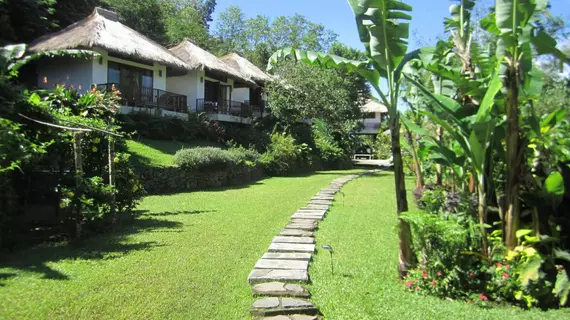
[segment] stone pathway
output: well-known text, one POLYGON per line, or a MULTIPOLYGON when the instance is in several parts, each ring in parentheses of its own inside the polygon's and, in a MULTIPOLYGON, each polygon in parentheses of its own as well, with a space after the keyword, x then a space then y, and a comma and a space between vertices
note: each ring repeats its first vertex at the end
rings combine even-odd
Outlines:
POLYGON ((310 292, 302 285, 309 282, 308 267, 313 254, 316 250, 314 232, 318 227, 318 223, 323 220, 329 208, 333 203, 334 196, 344 184, 364 174, 346 176, 332 181, 330 185, 322 189, 309 201, 307 205, 293 214, 290 221, 280 233, 274 238, 267 251, 258 261, 249 275, 248 280, 252 287, 253 295, 260 298, 254 302, 250 311, 253 316, 268 320, 313 320, 318 319, 319 309, 306 299, 310 297, 310 292))

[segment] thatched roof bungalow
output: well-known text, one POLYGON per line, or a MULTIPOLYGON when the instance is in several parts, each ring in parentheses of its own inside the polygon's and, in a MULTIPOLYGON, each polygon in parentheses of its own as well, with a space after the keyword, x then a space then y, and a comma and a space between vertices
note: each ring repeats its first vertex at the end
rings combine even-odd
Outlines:
POLYGON ((239 71, 226 64, 213 54, 201 48, 188 40, 184 40, 178 45, 168 50, 183 61, 192 69, 220 75, 234 79, 234 83, 240 83, 249 86, 256 86, 256 84, 246 76, 239 71))
POLYGON ((165 48, 143 35, 119 22, 118 16, 113 12, 96 7, 91 15, 57 32, 43 36, 29 44, 28 50, 33 53, 64 50, 86 50, 96 52, 96 56, 87 58, 71 57, 46 58, 37 62, 38 86, 43 89, 52 89, 58 85, 72 86, 81 92, 85 92, 95 85, 101 89, 116 88, 120 90, 123 104, 130 107, 123 108, 125 112, 149 110, 148 108, 159 108, 164 111, 163 114, 187 116, 188 103, 186 96, 165 91, 167 75, 183 74, 192 69, 165 48))
POLYGON ((220 58, 223 62, 255 82, 261 86, 264 86, 268 82, 272 80, 272 77, 267 74, 248 60, 236 53, 231 53, 227 55, 220 58))
POLYGON ((170 67, 186 70, 190 68, 165 48, 134 30, 120 23, 117 14, 111 11, 96 7, 92 14, 88 17, 71 25, 64 29, 54 33, 43 36, 28 45, 28 50, 32 52, 39 52, 55 50, 77 49, 94 50, 103 50, 113 55, 127 59, 151 64, 156 63, 170 67))
POLYGON ((362 122, 365 128, 359 133, 366 134, 377 135, 382 123, 386 118, 388 114, 388 110, 386 106, 379 102, 371 99, 368 103, 361 107, 364 116, 362 122))

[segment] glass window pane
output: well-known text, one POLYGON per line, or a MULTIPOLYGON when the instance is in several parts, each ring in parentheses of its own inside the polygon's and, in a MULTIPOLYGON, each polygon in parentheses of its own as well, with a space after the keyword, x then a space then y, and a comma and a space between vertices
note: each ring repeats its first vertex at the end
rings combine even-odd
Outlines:
POLYGON ((108 83, 113 83, 120 84, 120 76, 121 72, 120 71, 120 67, 118 63, 110 62, 108 64, 108 83))

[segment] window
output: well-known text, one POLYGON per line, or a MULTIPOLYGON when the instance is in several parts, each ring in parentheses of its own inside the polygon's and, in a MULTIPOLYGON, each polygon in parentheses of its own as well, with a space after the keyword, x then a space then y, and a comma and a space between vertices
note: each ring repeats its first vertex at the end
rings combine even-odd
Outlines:
POLYGON ((118 63, 109 61, 108 66, 108 83, 111 83, 125 85, 132 85, 139 82, 142 87, 153 88, 153 71, 151 70, 139 68, 118 63))
POLYGON ((369 113, 364 113, 364 119, 374 119, 376 118, 376 114, 373 112, 367 112, 369 113))
POLYGON ((121 73, 119 64, 114 62, 109 62, 108 65, 108 83, 120 84, 120 78, 121 73))

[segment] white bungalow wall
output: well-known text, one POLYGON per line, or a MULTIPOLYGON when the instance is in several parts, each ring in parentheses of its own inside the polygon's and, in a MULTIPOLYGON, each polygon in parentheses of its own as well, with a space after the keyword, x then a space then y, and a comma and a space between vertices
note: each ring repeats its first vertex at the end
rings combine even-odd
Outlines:
POLYGON ((58 85, 71 86, 76 89, 81 93, 88 91, 91 88, 93 71, 92 66, 92 59, 65 57, 49 59, 46 63, 39 64, 37 69, 38 75, 38 88, 49 90, 55 89, 58 85))
POLYGON ((197 99, 204 98, 204 87, 203 83, 200 83, 200 77, 204 78, 204 72, 198 71, 197 70, 189 72, 183 76, 169 77, 167 78, 166 85, 167 91, 184 95, 186 95, 188 99, 189 109, 191 111, 196 111, 196 105, 197 99))
MULTIPOLYGON (((182 76, 168 77, 166 81, 166 91, 167 91, 188 96, 189 111, 196 111, 198 99, 204 99, 204 95, 205 81, 216 82, 220 82, 220 81, 205 76, 205 72, 196 70, 188 73, 182 76)), ((229 100, 230 99, 236 101, 244 101, 242 100, 236 100, 235 95, 236 89, 233 88, 234 80, 228 78, 227 82, 221 82, 221 84, 231 86, 232 90, 224 98, 229 100)))
POLYGON ((43 89, 52 89, 59 85, 72 86, 83 93, 90 89, 92 84, 103 84, 108 82, 108 62, 111 61, 153 71, 153 85, 155 89, 166 90, 166 66, 155 63, 152 66, 131 61, 109 56, 108 53, 102 50, 96 50, 101 56, 87 59, 79 58, 55 58, 46 61, 48 62, 38 66, 38 86, 43 89))

